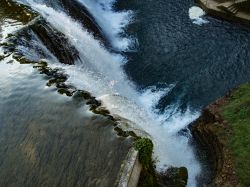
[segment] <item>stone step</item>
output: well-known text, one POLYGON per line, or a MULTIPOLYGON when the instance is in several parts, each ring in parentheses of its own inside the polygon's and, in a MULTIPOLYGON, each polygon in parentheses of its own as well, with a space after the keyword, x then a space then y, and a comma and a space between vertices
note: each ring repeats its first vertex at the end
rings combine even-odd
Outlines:
POLYGON ((234 3, 233 5, 232 5, 227 8, 229 12, 230 11, 232 14, 236 14, 239 10, 235 5, 234 3))
POLYGON ((230 2, 225 2, 227 3, 222 3, 217 6, 219 8, 222 10, 223 10, 229 13, 234 15, 239 11, 236 5, 234 4, 236 3, 230 2))

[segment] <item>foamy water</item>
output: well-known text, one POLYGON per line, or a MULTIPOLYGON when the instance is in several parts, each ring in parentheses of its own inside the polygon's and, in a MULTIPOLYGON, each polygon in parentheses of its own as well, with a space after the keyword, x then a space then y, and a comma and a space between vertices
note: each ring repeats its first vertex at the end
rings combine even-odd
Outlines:
POLYGON ((123 29, 132 21, 133 17, 133 13, 130 11, 114 12, 112 8, 116 0, 77 0, 80 2, 91 12, 98 24, 104 32, 106 37, 111 43, 113 47, 119 50, 128 50, 131 46, 133 43, 133 39, 121 35, 124 35, 123 29))
POLYGON ((205 13, 200 7, 194 6, 190 8, 189 11, 189 17, 192 21, 195 24, 200 25, 208 23, 208 21, 202 17, 206 14, 205 13))
MULTIPOLYGON (((22 2, 24 2, 40 13, 47 21, 66 36, 79 52, 80 59, 75 62, 72 66, 61 64, 54 60, 50 66, 62 68, 70 76, 68 82, 75 85, 77 88, 86 90, 90 92, 95 96, 102 101, 103 105, 107 107, 112 114, 118 115, 131 121, 131 125, 135 128, 142 129, 150 135, 154 143, 154 155, 157 160, 157 168, 159 171, 171 165, 176 166, 184 166, 188 168, 189 174, 188 186, 196 186, 196 182, 195 177, 199 174, 200 170, 199 164, 196 160, 192 148, 189 144, 189 137, 176 135, 178 131, 186 127, 192 121, 198 117, 198 113, 194 112, 190 109, 183 113, 178 110, 178 104, 167 108, 164 113, 159 113, 156 106, 160 99, 170 91, 174 85, 169 85, 162 89, 158 90, 153 87, 143 90, 137 90, 136 86, 129 80, 123 70, 123 66, 127 59, 120 55, 110 53, 85 29, 78 23, 63 12, 59 12, 43 4, 36 3, 31 0, 27 0, 22 2)), ((110 8, 99 10, 100 3, 97 5, 91 1, 80 0, 89 8, 90 12, 95 11, 94 15, 105 32, 109 33, 109 39, 113 41, 113 45, 120 49, 124 49, 129 47, 129 39, 121 37, 118 34, 127 23, 129 22, 129 16, 123 12, 119 13, 112 12, 110 8), (117 21, 117 18, 110 16, 111 13, 122 18, 117 21), (109 15, 108 20, 100 17, 105 14, 109 15), (128 19, 124 24, 117 24, 124 19, 128 19), (115 25, 112 33, 112 24, 115 25)), ((110 0, 109 3, 111 4, 114 2, 110 0)))
POLYGON ((13 20, 9 19, 5 19, 3 23, 1 23, 1 30, 0 28, 1 33, 0 38, 2 42, 5 42, 5 38, 6 39, 8 35, 21 29, 23 26, 22 24, 13 20))

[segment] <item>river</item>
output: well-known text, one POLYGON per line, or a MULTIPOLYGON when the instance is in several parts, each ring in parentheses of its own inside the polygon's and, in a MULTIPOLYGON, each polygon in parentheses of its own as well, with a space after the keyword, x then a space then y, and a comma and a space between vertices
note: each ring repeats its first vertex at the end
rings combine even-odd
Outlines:
POLYGON ((189 124, 199 116, 202 108, 234 87, 250 79, 250 65, 248 61, 250 54, 248 50, 250 46, 250 29, 238 24, 234 24, 204 16, 204 22, 193 22, 189 16, 189 9, 194 6, 193 2, 188 0, 184 1, 179 0, 139 1, 135 0, 125 1, 105 0, 75 0, 70 4, 63 0, 54 1, 44 0, 18 0, 18 2, 26 5, 36 12, 49 26, 63 34, 71 52, 76 50, 77 58, 67 58, 73 61, 74 65, 68 65, 60 62, 64 60, 59 57, 60 50, 53 50, 42 42, 32 30, 22 41, 17 43, 16 50, 30 60, 37 61, 43 59, 47 61, 49 67, 61 69, 68 77, 66 83, 89 92, 94 96, 115 116, 128 120, 127 128, 151 137, 154 143, 154 156, 156 160, 157 171, 161 171, 170 166, 184 166, 188 168, 189 175, 188 186, 197 186, 197 180, 201 174, 202 165, 197 159, 193 145, 190 144, 192 137, 187 128, 189 124), (83 8, 87 10, 90 15, 82 13, 83 8), (73 6, 76 2, 78 6, 73 6))

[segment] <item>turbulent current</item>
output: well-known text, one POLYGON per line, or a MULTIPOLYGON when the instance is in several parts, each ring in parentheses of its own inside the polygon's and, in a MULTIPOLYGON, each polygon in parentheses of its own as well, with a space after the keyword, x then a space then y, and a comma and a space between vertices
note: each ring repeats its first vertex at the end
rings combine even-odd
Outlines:
MULTIPOLYGON (((178 112, 178 105, 169 106, 164 113, 160 113, 155 107, 162 96, 166 95, 175 85, 166 85, 165 88, 158 89, 154 86, 144 89, 138 89, 134 83, 130 81, 123 68, 127 60, 126 55, 122 55, 121 52, 135 50, 136 42, 133 36, 128 36, 123 30, 134 18, 133 12, 129 11, 124 11, 116 12, 112 9, 115 1, 97 1, 79 0, 88 10, 96 21, 100 28, 104 36, 116 52, 112 52, 108 49, 83 26, 79 21, 72 18, 57 4, 49 3, 44 1, 22 0, 17 2, 27 5, 37 12, 49 23, 57 30, 63 33, 79 53, 79 58, 75 60, 74 65, 62 65, 53 54, 49 52, 44 45, 34 38, 33 42, 40 48, 45 50, 47 54, 50 67, 62 68, 65 73, 69 76, 68 83, 72 84, 79 89, 87 90, 100 100, 113 115, 117 115, 129 121, 129 128, 135 129, 140 133, 146 132, 146 136, 150 136, 154 143, 154 155, 157 162, 157 167, 159 171, 165 169, 169 166, 186 166, 189 171, 189 186, 195 186, 195 179, 200 171, 200 167, 195 158, 194 153, 189 143, 189 134, 182 136, 178 135, 178 132, 183 129, 199 115, 189 110, 183 113, 178 112)), ((21 46, 20 47, 23 53, 30 58, 37 59, 36 53, 31 54, 21 46)))
MULTIPOLYGON (((69 65, 61 63, 57 56, 47 48, 37 36, 31 34, 31 46, 23 46, 19 44, 18 49, 28 58, 32 60, 39 60, 42 58, 48 62, 50 68, 58 68, 69 76, 67 82, 79 89, 86 90, 95 96, 110 111, 112 115, 117 116, 125 120, 128 124, 127 128, 135 130, 138 133, 151 137, 154 143, 154 158, 156 159, 157 170, 161 171, 170 166, 184 166, 188 168, 189 177, 188 186, 196 186, 198 176, 201 174, 201 167, 195 156, 194 150, 190 142, 191 136, 187 128, 188 125, 199 116, 200 108, 191 106, 188 102, 182 102, 183 94, 179 90, 179 80, 171 80, 164 82, 164 76, 158 78, 158 82, 144 86, 140 86, 140 77, 136 83, 134 73, 136 69, 138 75, 144 72, 143 78, 150 79, 150 74, 154 68, 149 67, 151 64, 140 69, 139 67, 144 63, 143 58, 146 54, 136 53, 148 44, 140 42, 141 38, 137 36, 136 28, 132 27, 138 23, 144 23, 137 18, 141 15, 137 11, 137 5, 133 11, 128 8, 123 10, 115 9, 116 0, 74 0, 89 12, 88 18, 94 23, 92 27, 101 32, 97 37, 86 25, 83 19, 74 17, 68 8, 66 3, 62 5, 60 1, 38 0, 17 0, 17 2, 28 6, 55 29, 64 35, 69 43, 78 53, 73 65, 69 65), (137 61, 138 67, 129 72, 128 70, 134 57, 134 53, 142 56, 141 61, 137 61), (173 92, 176 94, 175 99, 162 105, 165 97, 173 97, 173 92), (150 71, 144 70, 148 67, 150 71)), ((190 18, 203 23, 200 17, 201 9, 189 10, 190 18)), ((21 27, 3 27, 3 32, 6 37, 11 31, 21 29, 21 27)), ((171 48, 164 48, 165 52, 169 54, 168 58, 176 58, 169 52, 178 48, 178 45, 171 48)), ((149 53, 154 54, 154 59, 164 57, 158 50, 153 50, 149 53)), ((175 36, 169 36, 169 46, 175 36)), ((177 77, 182 76, 180 68, 177 72, 177 77)), ((165 22, 166 25, 174 25, 174 22, 165 22)), ((169 31, 166 29, 161 31, 163 35, 169 31)), ((185 14, 188 20, 188 7, 185 14)), ((175 72, 166 72, 171 76, 175 72)), ((153 42, 150 46, 156 46, 153 42)), ((162 36, 157 39, 161 41, 162 36)), ((120 7, 124 7, 121 3, 120 7)), ((178 35, 180 31, 176 33, 178 35)))

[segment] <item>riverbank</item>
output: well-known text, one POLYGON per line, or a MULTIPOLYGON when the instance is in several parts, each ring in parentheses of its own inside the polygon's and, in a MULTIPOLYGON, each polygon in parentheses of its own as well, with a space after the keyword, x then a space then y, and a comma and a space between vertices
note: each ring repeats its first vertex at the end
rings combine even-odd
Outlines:
POLYGON ((250 130, 250 83, 246 83, 210 105, 205 108, 200 118, 194 122, 192 129, 194 137, 200 148, 207 156, 200 159, 204 160, 209 164, 212 171, 211 179, 208 186, 249 186, 250 182, 249 178, 250 172, 250 164, 248 156, 250 149, 250 140, 249 136, 250 130))
POLYGON ((250 2, 246 0, 238 0, 234 3, 230 1, 224 0, 195 0, 197 4, 199 4, 206 13, 217 18, 221 18, 226 20, 231 21, 237 22, 250 26, 250 12, 248 8, 245 8, 249 6, 250 2))

